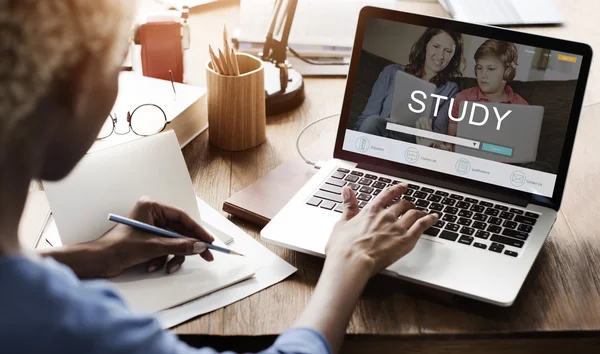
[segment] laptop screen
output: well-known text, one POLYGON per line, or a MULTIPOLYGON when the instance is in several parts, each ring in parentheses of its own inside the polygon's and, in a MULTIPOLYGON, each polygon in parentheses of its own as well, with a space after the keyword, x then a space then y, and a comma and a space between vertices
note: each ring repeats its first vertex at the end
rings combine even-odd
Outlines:
POLYGON ((582 56, 546 48, 541 48, 371 17, 366 24, 347 127, 342 146, 343 150, 547 197, 552 197, 582 62, 582 56))

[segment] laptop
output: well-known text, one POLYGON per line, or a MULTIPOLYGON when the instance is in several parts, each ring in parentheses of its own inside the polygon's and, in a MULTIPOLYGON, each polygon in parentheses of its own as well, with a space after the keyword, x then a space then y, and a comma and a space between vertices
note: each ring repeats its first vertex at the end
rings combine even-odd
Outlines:
POLYGON ((390 120, 394 123, 414 128, 417 120, 422 116, 429 117, 432 109, 432 95, 436 89, 436 85, 400 70, 398 70, 395 77, 395 82, 390 120), (412 94, 419 91, 416 97, 422 102, 422 105, 413 100, 412 94), (414 111, 408 108, 410 104, 414 111), (416 114, 422 109, 422 112, 416 114))
MULTIPOLYGON (((457 145, 455 149, 456 153, 473 156, 504 163, 528 163, 536 161, 539 141, 544 113, 544 106, 504 104, 485 102, 476 102, 482 107, 486 107, 489 114, 487 123, 480 126, 469 123, 469 116, 457 123, 457 137, 480 141, 478 149, 457 145), (505 119, 502 120, 498 130, 496 111, 501 117, 508 113, 505 119)), ((485 114, 479 107, 480 118, 474 115, 475 122, 482 121, 485 114)), ((462 106, 466 106, 468 111, 470 103, 464 101, 462 106)))
MULTIPOLYGON (((268 242, 312 255, 323 257, 328 238, 342 211, 341 187, 346 186, 353 188, 363 209, 385 188, 394 184, 407 183, 409 188, 402 198, 411 201, 418 209, 441 214, 440 220, 421 237, 413 251, 387 268, 384 274, 500 306, 510 306, 515 300, 556 219, 560 207, 592 56, 592 49, 585 44, 522 33, 504 29, 369 7, 360 12, 333 158, 318 164, 319 169, 261 232, 261 237, 268 242), (462 33, 466 53, 473 53, 481 43, 490 38, 512 42, 534 55, 547 52, 552 60, 564 60, 563 65, 573 65, 571 75, 555 72, 556 68, 536 69, 535 76, 548 80, 576 80, 575 90, 545 93, 544 101, 553 103, 545 107, 545 116, 553 116, 553 129, 548 136, 541 135, 539 139, 551 139, 543 148, 559 150, 548 152, 561 155, 555 174, 450 151, 356 131, 353 124, 366 104, 357 90, 365 90, 364 75, 374 75, 373 83, 385 65, 374 69, 378 62, 366 60, 368 52, 384 58, 392 47, 398 63, 406 63, 413 47, 428 27, 462 33), (556 124, 556 119, 562 119, 565 124, 556 124)), ((519 67, 516 80, 527 80, 530 68, 525 65, 519 67)), ((465 55, 467 69, 462 71, 464 76, 473 77, 473 60, 465 55)), ((470 141, 474 146, 481 145, 481 140, 470 141)), ((518 59, 523 63, 528 61, 521 54, 518 59)), ((469 139, 453 138, 460 141, 469 139)))

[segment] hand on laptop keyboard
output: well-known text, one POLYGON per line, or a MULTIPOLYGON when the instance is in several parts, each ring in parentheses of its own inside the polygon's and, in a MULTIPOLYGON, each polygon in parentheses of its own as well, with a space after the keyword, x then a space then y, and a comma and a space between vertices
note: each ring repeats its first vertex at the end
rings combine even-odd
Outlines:
POLYGON ((359 202, 352 188, 346 186, 342 188, 343 211, 342 218, 335 226, 329 239, 326 249, 327 260, 341 261, 345 264, 357 262, 368 271, 370 276, 378 273, 411 251, 422 234, 426 230, 439 220, 437 215, 415 210, 415 206, 410 202, 399 197, 408 190, 407 184, 397 184, 386 188, 361 210, 359 206, 359 202))

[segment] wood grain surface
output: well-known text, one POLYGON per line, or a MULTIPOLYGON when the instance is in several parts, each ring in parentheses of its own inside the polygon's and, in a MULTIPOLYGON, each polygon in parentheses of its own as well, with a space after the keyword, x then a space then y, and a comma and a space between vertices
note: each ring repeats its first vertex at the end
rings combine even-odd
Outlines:
MULTIPOLYGON (((436 339, 415 337, 404 340, 400 340, 389 336, 347 336, 342 348, 341 352, 346 354, 363 353, 389 353, 440 354, 498 354, 502 353, 519 354, 553 354, 576 353, 596 353, 600 347, 600 339, 591 337, 577 338, 537 339, 518 339, 502 338, 490 340, 454 340, 436 339)), ((180 337, 193 346, 200 347, 209 346, 220 351, 231 350, 238 352, 257 352, 266 348, 272 344, 275 339, 275 336, 253 337, 239 337, 191 336, 184 335, 180 337)))
MULTIPOLYGON (((376 351, 445 353, 450 352, 484 352, 545 353, 582 352, 599 346, 597 338, 600 334, 600 233, 598 228, 600 204, 600 144, 597 137, 600 127, 600 77, 597 65, 593 65, 585 102, 562 207, 555 225, 528 277, 515 304, 509 308, 501 308, 463 299, 452 304, 411 291, 410 284, 378 276, 369 283, 355 310, 348 328, 349 335, 344 352, 376 351)), ((306 78, 306 101, 297 109, 289 113, 267 117, 266 142, 254 148, 239 152, 222 151, 209 143, 208 134, 204 133, 189 144, 183 151, 197 194, 213 207, 220 210, 225 199, 247 186, 295 154, 296 135, 304 125, 320 117, 340 111, 345 83, 344 79, 306 78)), ((265 246, 298 268, 298 272, 285 281, 234 304, 178 326, 175 330, 180 335, 202 335, 202 343, 211 343, 206 335, 226 336, 225 341, 234 336, 241 341, 253 340, 243 336, 274 336, 286 330, 303 309, 312 293, 324 261, 320 259, 274 246, 265 246)), ((207 45, 219 46, 223 24, 232 29, 237 26, 239 2, 226 0, 193 11, 190 20, 192 32, 192 46, 189 54, 198 65, 186 68, 191 84, 206 85, 204 64, 208 60, 207 45)), ((566 25, 557 27, 526 27, 519 30, 557 37, 588 42, 595 49, 600 49, 600 39, 596 18, 600 8, 600 2, 583 0, 555 0, 566 20, 566 25)), ((306 146, 320 138, 332 139, 337 125, 337 118, 319 124, 307 132, 301 145, 306 146)), ((398 1, 397 9, 448 17, 436 2, 398 1)), ((235 219, 235 223, 251 235, 258 238, 259 228, 235 219)), ((142 2, 145 9, 157 7, 148 0, 142 2)))
POLYGON ((210 142, 221 149, 229 151, 241 151, 262 144, 266 139, 266 124, 264 78, 264 67, 262 61, 255 57, 239 52, 236 56, 241 74, 237 76, 222 75, 214 71, 209 63, 206 68, 207 78, 207 101, 210 142))

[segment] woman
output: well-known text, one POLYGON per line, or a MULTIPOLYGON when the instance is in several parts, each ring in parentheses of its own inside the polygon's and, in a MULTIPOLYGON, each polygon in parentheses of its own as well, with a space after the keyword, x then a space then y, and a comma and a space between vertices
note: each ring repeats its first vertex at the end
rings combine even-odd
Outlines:
MULTIPOLYGON (((213 257, 199 240, 212 242, 210 234, 179 209, 144 200, 140 201, 129 216, 148 223, 175 229, 187 235, 188 239, 166 239, 156 237, 119 225, 95 241, 51 251, 41 255, 22 249, 19 244, 17 230, 31 179, 59 180, 68 174, 93 143, 117 96, 119 66, 126 52, 130 17, 133 12, 128 1, 100 0, 22 0, 0 3, 0 187, 0 282, 0 342, 7 353, 15 354, 28 353, 215 353, 208 348, 197 351, 180 342, 174 334, 163 330, 152 316, 132 313, 113 289, 103 281, 82 281, 78 278, 112 277, 135 265, 146 264, 149 271, 175 272, 188 255, 200 255, 209 262, 213 257), (167 263, 168 255, 176 256, 167 263)), ((384 191, 359 213, 356 197, 348 187, 343 190, 344 211, 328 242, 324 267, 314 295, 305 311, 290 330, 280 336, 267 353, 325 353, 338 351, 353 308, 368 279, 410 251, 422 233, 436 221, 436 217, 414 210, 409 202, 393 203, 393 199, 406 191, 406 186, 398 185, 384 191)))
MULTIPOLYGON (((404 67, 398 64, 387 65, 380 74, 373 88, 365 109, 357 121, 355 126, 356 130, 366 133, 397 139, 405 140, 415 143, 414 138, 386 129, 391 113, 396 73, 399 69, 436 85, 435 94, 451 98, 457 94, 459 89, 457 84, 448 80, 462 75, 461 68, 464 62, 463 53, 463 36, 459 33, 432 28, 427 28, 417 41, 413 44, 409 57, 409 64, 404 67)), ((448 126, 448 99, 440 102, 439 108, 436 113, 432 108, 430 119, 419 120, 416 126, 422 129, 434 130, 434 132, 446 134, 448 126)))

